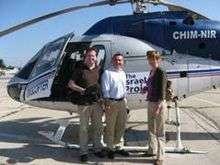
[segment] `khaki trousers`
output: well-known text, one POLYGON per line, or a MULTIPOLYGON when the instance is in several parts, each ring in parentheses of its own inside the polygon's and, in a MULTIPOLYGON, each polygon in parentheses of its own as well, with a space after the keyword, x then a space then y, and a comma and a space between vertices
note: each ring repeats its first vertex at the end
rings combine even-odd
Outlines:
POLYGON ((126 104, 124 100, 122 101, 111 101, 110 105, 110 109, 105 111, 106 120, 106 124, 104 136, 104 140, 109 150, 114 150, 115 145, 121 143, 121 138, 123 137, 125 130, 126 126, 127 118, 126 104))
POLYGON ((158 106, 158 102, 148 102, 148 119, 149 137, 148 143, 149 147, 148 154, 153 154, 157 155, 157 159, 162 160, 164 159, 164 155, 165 151, 164 146, 165 148, 165 113, 167 106, 165 101, 164 100, 162 107, 162 112, 157 116, 155 116, 155 111, 156 111, 158 106))
POLYGON ((79 132, 80 144, 80 153, 81 155, 89 153, 88 152, 88 134, 89 122, 91 118, 92 134, 92 139, 95 152, 97 152, 101 150, 103 146, 102 147, 101 138, 103 130, 102 119, 103 111, 100 106, 96 103, 95 104, 87 106, 78 106, 78 108, 80 116, 80 128, 79 132))

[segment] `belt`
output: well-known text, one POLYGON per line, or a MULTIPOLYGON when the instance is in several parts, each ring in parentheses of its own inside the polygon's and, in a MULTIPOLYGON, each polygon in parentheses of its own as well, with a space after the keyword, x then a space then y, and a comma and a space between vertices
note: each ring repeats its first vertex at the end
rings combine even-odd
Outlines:
POLYGON ((109 100, 114 101, 123 101, 125 99, 123 98, 116 99, 114 98, 109 98, 109 100))

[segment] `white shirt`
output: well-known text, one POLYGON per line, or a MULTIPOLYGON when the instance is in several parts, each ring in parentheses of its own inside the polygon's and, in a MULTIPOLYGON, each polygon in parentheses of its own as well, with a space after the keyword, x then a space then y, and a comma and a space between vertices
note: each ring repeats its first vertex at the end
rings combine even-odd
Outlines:
POLYGON ((124 71, 123 70, 109 69, 107 70, 105 70, 102 76, 101 81, 103 97, 106 98, 110 98, 117 99, 124 98, 126 95, 126 75, 124 71))

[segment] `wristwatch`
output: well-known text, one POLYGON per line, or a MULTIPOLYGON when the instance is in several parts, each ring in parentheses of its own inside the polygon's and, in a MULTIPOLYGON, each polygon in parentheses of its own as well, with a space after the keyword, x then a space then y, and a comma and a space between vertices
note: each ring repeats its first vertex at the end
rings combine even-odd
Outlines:
POLYGON ((79 93, 82 95, 84 95, 85 94, 85 90, 84 90, 79 93))

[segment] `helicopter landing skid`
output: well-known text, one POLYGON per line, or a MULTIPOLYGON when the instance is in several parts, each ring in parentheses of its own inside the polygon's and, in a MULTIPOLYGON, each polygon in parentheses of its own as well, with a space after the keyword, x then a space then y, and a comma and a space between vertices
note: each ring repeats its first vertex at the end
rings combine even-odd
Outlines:
POLYGON ((176 128, 176 146, 174 147, 166 147, 165 150, 167 153, 173 153, 188 154, 186 153, 191 154, 189 153, 194 154, 205 154, 208 152, 206 151, 190 150, 189 148, 185 147, 182 145, 181 134, 181 130, 180 113, 180 108, 179 108, 177 99, 174 99, 175 106, 173 108, 175 109, 176 121, 173 122, 168 118, 169 122, 170 120, 174 126, 175 124, 176 128))
MULTIPOLYGON (((169 124, 176 126, 176 143, 174 147, 165 147, 165 152, 167 153, 171 153, 188 154, 204 154, 208 153, 207 151, 191 150, 189 148, 185 147, 182 144, 181 135, 181 131, 180 114, 180 109, 179 109, 177 100, 176 99, 174 100, 175 106, 176 107, 170 107, 174 109, 175 109, 176 119, 176 121, 172 121, 169 116, 169 119, 168 117, 169 124)), ((132 151, 136 152, 137 151, 141 152, 145 152, 149 149, 148 148, 147 146, 141 147, 143 146, 123 146, 122 148, 127 151, 133 152, 132 151)))
MULTIPOLYGON (((176 145, 173 147, 165 147, 165 152, 168 153, 191 154, 205 154, 209 152, 205 151, 191 150, 189 148, 185 147, 183 147, 181 137, 181 133, 180 114, 180 110, 177 103, 177 99, 175 102, 175 107, 174 107, 176 114, 176 120, 174 125, 176 126, 176 145)), ((68 125, 70 124, 70 120, 66 120, 62 119, 64 120, 59 120, 57 123, 60 125, 56 132, 51 131, 47 132, 43 131, 39 131, 38 133, 55 143, 60 145, 66 148, 73 149, 79 149, 79 145, 78 144, 74 144, 62 141, 62 138, 68 125)), ((121 149, 132 152, 145 152, 148 150, 148 146, 127 146, 123 145, 122 147, 121 145, 121 149)), ((89 148, 93 147, 91 146, 93 145, 89 144, 89 148)), ((124 139, 121 140, 124 141, 124 139)))

